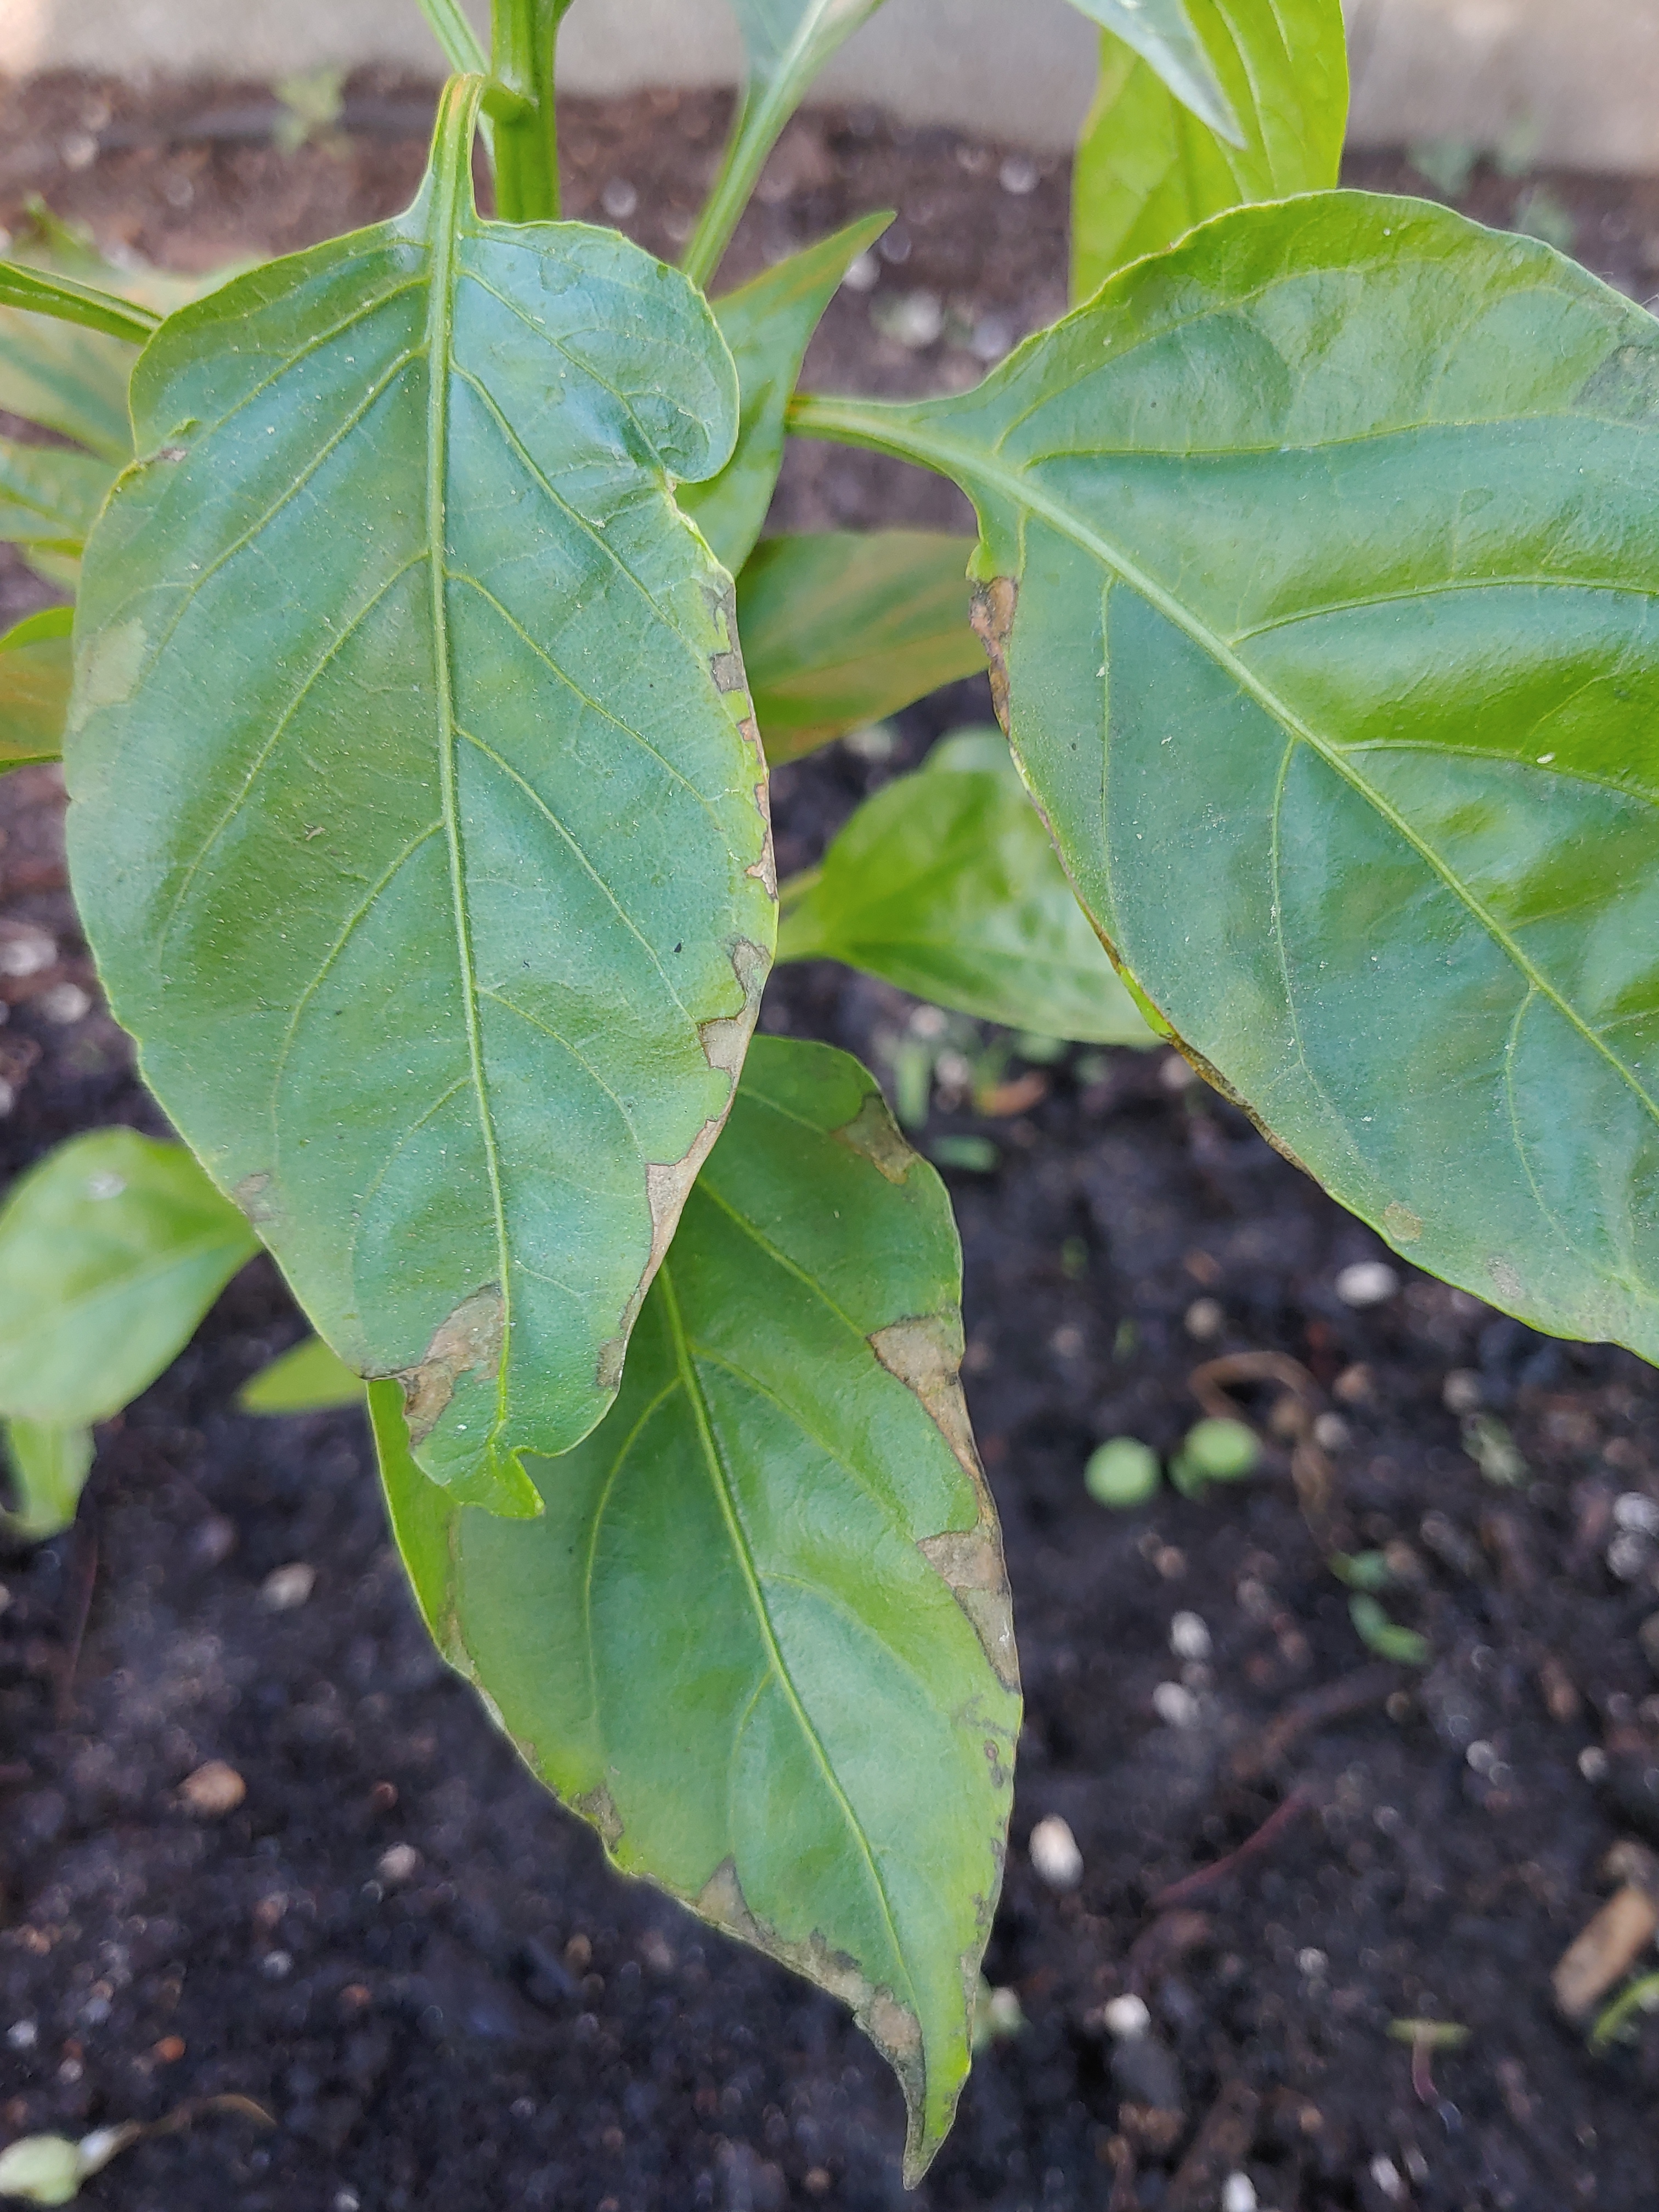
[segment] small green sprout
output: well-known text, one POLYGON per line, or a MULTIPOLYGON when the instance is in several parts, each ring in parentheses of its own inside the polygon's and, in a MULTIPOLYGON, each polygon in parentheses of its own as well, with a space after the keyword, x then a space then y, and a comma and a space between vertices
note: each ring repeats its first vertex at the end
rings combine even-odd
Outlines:
POLYGON ((1521 1486, 1526 1483, 1530 1471, 1504 1423, 1486 1413, 1474 1413, 1463 1420, 1462 1433, 1464 1451, 1476 1462, 1486 1480, 1501 1486, 1521 1486))
POLYGON ((1115 1510, 1129 1510, 1147 1503, 1160 1487, 1161 1472, 1159 1459, 1148 1445, 1127 1435, 1109 1439, 1092 1453, 1085 1469, 1085 1485, 1091 1497, 1101 1504, 1115 1510))
POLYGON ((1622 2035, 1638 2013, 1659 2012, 1659 1973, 1650 1973, 1628 1984, 1596 2019, 1587 2040, 1591 2052, 1601 2053, 1622 2035))
POLYGON ((1351 1597, 1349 1609, 1353 1626, 1368 1649, 1381 1657, 1413 1667, 1428 1666, 1433 1654, 1426 1638, 1393 1621, 1374 1595, 1362 1593, 1351 1597))
POLYGON ((1395 1578, 1384 1554, 1378 1550, 1352 1555, 1337 1553, 1331 1555, 1328 1564, 1337 1577, 1353 1590, 1377 1594, 1388 1587, 1395 1578))
POLYGON ((135 2124, 95 2130, 77 2142, 52 2135, 22 2137, 0 2152, 0 2197, 43 2206, 62 2206, 77 2198, 82 2183, 97 2172, 143 2131, 135 2124))
POLYGON ((1237 1481, 1251 1474, 1260 1464, 1261 1447, 1255 1431, 1239 1420, 1209 1417, 1197 1423, 1189 1431, 1170 1470, 1173 1485, 1184 1498, 1200 1497, 1208 1483, 1237 1481))
POLYGON ((1089 1250, 1085 1240, 1078 1236, 1066 1237, 1061 1245, 1060 1257, 1061 1270, 1069 1281, 1081 1280, 1088 1271, 1089 1250))
POLYGON ((979 1979, 973 2018, 972 2046, 976 2056, 989 2045, 1018 2037, 1027 2025, 1016 1990, 1006 1987, 994 1988, 982 1974, 979 1979))
POLYGON ((999 1146, 988 1138, 975 1135, 945 1135, 935 1139, 931 1148, 933 1158, 941 1166, 974 1173, 991 1173, 1000 1165, 1001 1155, 999 1146))

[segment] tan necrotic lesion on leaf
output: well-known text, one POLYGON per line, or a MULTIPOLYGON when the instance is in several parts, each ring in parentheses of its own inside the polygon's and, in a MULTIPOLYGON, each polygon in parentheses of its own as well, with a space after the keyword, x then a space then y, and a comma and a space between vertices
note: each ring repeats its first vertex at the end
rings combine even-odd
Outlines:
POLYGON ((918 1541, 919 1549, 950 1589, 969 1621, 1000 1684, 1013 1695, 1021 1689, 1013 1629, 1011 1592, 994 1507, 975 1446, 959 1376, 963 1343, 960 1316, 953 1312, 901 1320, 873 1334, 868 1341, 883 1366, 911 1389, 935 1424, 972 1485, 978 1509, 975 1524, 966 1530, 948 1530, 918 1541))
POLYGON ((476 1373, 491 1381, 499 1374, 505 1333, 505 1304, 500 1286, 491 1284, 471 1294, 452 1312, 435 1331, 422 1360, 416 1367, 400 1371, 396 1378, 403 1387, 406 1417, 411 1442, 416 1445, 430 1435, 453 1398, 456 1386, 464 1376, 476 1373))
POLYGON ((1008 654, 1018 595, 1018 580, 1011 577, 1002 577, 975 586, 970 609, 970 625, 986 647, 994 710, 1006 732, 1010 728, 1008 654))
MULTIPOLYGON (((602 1346, 595 1373, 598 1388, 610 1392, 619 1387, 629 1337, 646 1294, 672 1243, 686 1198, 726 1123, 726 1109, 707 1121, 684 1154, 674 1163, 647 1163, 645 1175, 653 1230, 651 1248, 644 1270, 621 1316, 617 1334, 602 1346)), ((698 1025, 699 1040, 708 1066, 728 1076, 734 1096, 770 966, 770 956, 763 947, 740 938, 732 950, 732 965, 744 997, 736 1014, 708 1019, 698 1025)))
POLYGON ((836 1141, 872 1163, 890 1183, 903 1185, 918 1157, 899 1129, 878 1091, 871 1091, 855 1118, 835 1133, 836 1141))
POLYGON ((860 2027, 892 2065, 906 2095, 913 2153, 925 2106, 926 2069, 921 2024, 915 2009, 900 2002, 888 1989, 873 1984, 848 1955, 830 1947, 817 1930, 805 1941, 787 1940, 756 1916, 747 1904, 732 1858, 725 1858, 692 1903, 698 1915, 793 1969, 849 2007, 860 2027))

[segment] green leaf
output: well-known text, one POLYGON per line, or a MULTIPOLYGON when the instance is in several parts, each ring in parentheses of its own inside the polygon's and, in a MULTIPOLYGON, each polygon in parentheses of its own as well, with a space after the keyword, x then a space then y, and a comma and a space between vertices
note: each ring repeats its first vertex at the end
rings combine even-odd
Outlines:
POLYGON ((43 1542, 71 1525, 94 1458, 94 1442, 90 1430, 83 1425, 40 1423, 22 1419, 0 1420, 4 1446, 3 1456, 12 1498, 11 1510, 0 1509, 0 1534, 28 1543, 43 1542))
POLYGON ((814 79, 843 41, 876 11, 882 0, 732 0, 748 58, 748 78, 720 171, 683 261, 686 273, 702 286, 711 281, 773 147, 814 79))
POLYGON ((71 684, 73 608, 54 606, 25 618, 0 636, 0 771, 59 756, 71 684))
POLYGON ((143 344, 157 326, 161 318, 152 311, 67 276, 56 275, 0 258, 0 306, 50 317, 136 344, 143 344))
POLYGON ((955 475, 980 507, 981 609, 1023 768, 1096 924, 1181 1039, 1303 1164, 1410 1259, 1546 1330, 1659 1354, 1659 323, 1551 251, 1416 202, 1338 193, 1234 212, 1110 282, 1096 301, 1028 344, 972 395, 888 413, 861 402, 800 412, 955 475))
POLYGON ((240 1389, 235 1401, 241 1411, 259 1415, 285 1415, 357 1406, 363 1403, 365 1387, 362 1378, 347 1367, 320 1338, 308 1338, 269 1363, 240 1389))
POLYGON ((86 536, 115 476, 113 465, 92 453, 20 442, 0 436, 0 540, 17 544, 32 562, 42 554, 67 556, 71 562, 78 561, 86 536))
POLYGON ((487 53, 459 0, 419 0, 419 4, 452 71, 468 74, 486 74, 489 66, 487 53))
POLYGON ((181 1351, 224 1285, 258 1248, 245 1221, 216 1190, 187 1151, 118 1127, 92 1132, 61 1145, 14 1186, 0 1214, 0 1413, 45 1424, 85 1425, 111 1417, 143 1391, 181 1351))
POLYGON ((128 380, 135 356, 131 344, 69 325, 0 306, 0 410, 75 440, 117 469, 131 457, 131 447, 126 404, 128 380))
POLYGON ((732 459, 719 475, 681 491, 680 506, 695 520, 721 565, 736 575, 748 560, 764 524, 783 458, 786 410, 814 331, 853 262, 880 236, 893 218, 876 214, 777 264, 751 283, 711 304, 737 368, 741 397, 738 436, 732 459))
POLYGON ((410 1466, 396 1393, 377 1383, 370 1400, 395 1528, 428 1623, 452 1662, 477 1681, 535 1771, 598 1827, 612 1857, 849 2002, 898 2071, 910 2112, 905 2178, 916 2181, 944 2136, 968 2066, 971 1995, 999 1886, 1020 1705, 1000 1542, 960 1395, 960 1250, 939 1180, 902 1142, 867 1073, 830 1048, 761 1037, 752 1048, 729 1127, 702 1172, 637 1329, 621 1398, 603 1426, 572 1455, 535 1468, 548 1510, 542 1522, 516 1528, 455 1506, 410 1466))
POLYGON ((673 504, 673 480, 713 474, 732 449, 737 380, 705 302, 683 278, 608 230, 482 222, 471 208, 468 161, 476 79, 446 95, 434 172, 405 216, 259 270, 168 320, 134 376, 140 462, 123 477, 89 542, 77 631, 77 690, 66 743, 72 877, 112 1000, 168 1115, 271 1247, 319 1332, 357 1372, 402 1379, 427 1472, 501 1508, 537 1510, 518 1453, 568 1449, 614 1397, 632 1319, 730 1099, 775 937, 763 784, 726 578, 673 504))
POLYGON ((1202 222, 1234 206, 1335 185, 1346 125, 1348 80, 1341 0, 1186 0, 1190 23, 1241 125, 1237 142, 1219 135, 1174 94, 1152 64, 1109 31, 1103 36, 1102 76, 1073 167, 1073 295, 1086 299, 1120 266, 1164 248, 1202 222))
POLYGON ((770 538, 757 545, 738 578, 738 623, 756 712, 769 759, 775 765, 898 711, 940 685, 980 672, 984 655, 968 625, 965 571, 972 541, 947 534, 891 531, 874 533, 830 533, 770 538))
POLYGON ((785 885, 778 953, 781 961, 831 957, 937 1004, 994 1022, 1085 1042, 1152 1045, 1155 1042, 1072 891, 1043 825, 1030 802, 1000 732, 964 732, 934 747, 922 771, 896 779, 864 802, 830 845, 820 871, 797 900, 785 885))
MULTIPOLYGON (((1210 44, 1200 33, 1202 0, 1073 0, 1073 4, 1141 57, 1176 98, 1218 137, 1236 145, 1244 144, 1244 133, 1218 74, 1210 44)), ((1275 10, 1297 0, 1271 0, 1275 10)), ((1263 0, 1253 0, 1256 13, 1263 12, 1263 0)))

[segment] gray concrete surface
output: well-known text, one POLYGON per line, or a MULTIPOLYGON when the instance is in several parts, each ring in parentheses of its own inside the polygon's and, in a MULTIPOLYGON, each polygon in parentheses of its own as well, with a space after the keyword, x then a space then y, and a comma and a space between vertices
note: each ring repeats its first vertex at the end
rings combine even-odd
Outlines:
MULTIPOLYGON (((1425 137, 1459 137, 1492 147, 1522 131, 1542 161, 1607 171, 1659 172, 1659 0, 1349 0, 1356 88, 1352 137, 1358 145, 1396 144, 1425 137)), ((1092 74, 1092 28, 1062 0, 892 0, 848 44, 822 82, 825 97, 875 101, 910 121, 951 123, 1009 143, 1056 149, 1069 144, 1087 101, 1092 74)), ((321 66, 389 61, 436 71, 440 62, 414 0, 0 0, 0 72, 79 67, 137 76, 162 72, 265 76, 321 66)), ((573 90, 606 94, 653 85, 731 82, 739 53, 725 0, 578 0, 564 31, 562 81, 573 90)))

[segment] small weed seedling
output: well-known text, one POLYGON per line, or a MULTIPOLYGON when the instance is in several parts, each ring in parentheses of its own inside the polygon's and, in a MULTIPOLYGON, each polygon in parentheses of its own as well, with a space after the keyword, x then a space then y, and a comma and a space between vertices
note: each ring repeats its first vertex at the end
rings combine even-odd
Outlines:
MULTIPOLYGON (((843 1997, 899 2074, 914 2182, 945 2139, 970 2057, 978 1968, 1000 1884, 1020 1700, 1000 1541, 958 1387, 960 1254, 946 1197, 858 1064, 821 1044, 750 1036, 774 957, 843 959, 949 1011, 1091 1046, 1166 1040, 1403 1255, 1544 1330, 1659 1352, 1659 323, 1538 240, 1487 232, 1437 204, 1335 190, 1347 89, 1340 0, 1079 0, 1103 31, 1103 74, 1076 167, 1073 309, 963 392, 896 405, 794 390, 815 323, 888 221, 878 213, 728 292, 714 279, 767 155, 822 64, 879 0, 735 0, 750 64, 726 161, 679 269, 559 211, 553 82, 562 0, 496 0, 487 52, 453 0, 423 0, 452 64, 420 192, 400 216, 205 289, 106 266, 46 221, 0 267, 0 402, 60 441, 0 447, 0 527, 76 599, 0 639, 0 766, 63 757, 73 888, 109 1000, 182 1145, 109 1129, 79 1136, 17 1184, 0 1224, 0 1388, 27 1537, 67 1519, 100 1423, 152 1381, 254 1249, 271 1252, 321 1341, 254 1385, 253 1404, 294 1407, 366 1392, 395 1534, 438 1644, 616 1860, 843 1997), (1004 733, 966 732, 858 811, 810 879, 775 885, 767 766, 872 723, 971 666, 982 647, 1004 733), (973 501, 979 535, 763 536, 787 434, 865 447, 942 473, 973 501), (482 139, 495 211, 474 204, 482 139)), ((333 94, 289 89, 294 134, 329 126, 333 94)), ((1101 1486, 1149 1480, 1115 1445, 1101 1486)))

